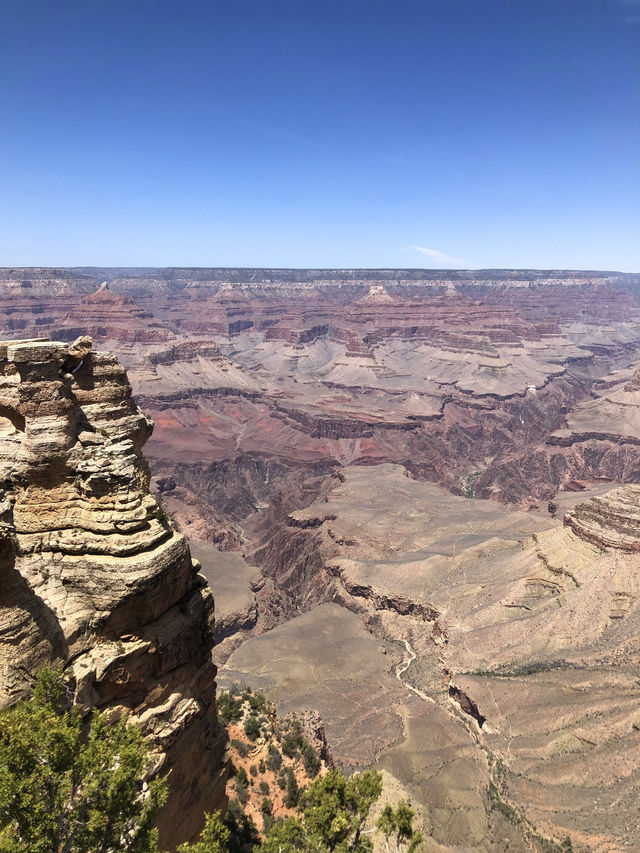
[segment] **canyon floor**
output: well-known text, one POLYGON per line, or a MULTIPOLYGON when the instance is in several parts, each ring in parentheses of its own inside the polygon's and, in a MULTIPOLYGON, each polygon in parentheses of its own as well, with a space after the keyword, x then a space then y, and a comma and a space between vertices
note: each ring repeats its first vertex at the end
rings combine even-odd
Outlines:
POLYGON ((127 368, 137 403, 156 425, 146 447, 156 496, 188 540, 215 595, 218 685, 243 682, 264 692, 282 713, 312 710, 321 714, 333 759, 349 770, 375 765, 417 806, 429 850, 559 850, 567 837, 575 851, 639 850, 640 682, 639 673, 640 432, 640 277, 606 272, 479 271, 109 270, 0 270, 0 317, 4 337, 71 339, 90 333, 95 347, 112 349, 127 368))

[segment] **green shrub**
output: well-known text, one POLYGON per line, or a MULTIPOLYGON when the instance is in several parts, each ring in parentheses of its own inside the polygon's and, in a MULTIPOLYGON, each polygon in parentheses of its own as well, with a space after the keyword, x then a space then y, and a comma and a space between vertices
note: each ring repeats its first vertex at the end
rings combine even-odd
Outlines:
POLYGON ((242 716, 243 711, 242 706, 242 701, 233 697, 230 693, 223 692, 218 694, 216 704, 218 718, 222 725, 227 726, 232 722, 238 721, 242 716))
POLYGON ((219 811, 214 811, 213 813, 205 815, 205 826, 198 841, 192 844, 183 844, 178 847, 177 853, 228 853, 231 834, 230 830, 225 824, 219 811))
POLYGON ((241 757, 246 758, 251 750, 250 746, 244 742, 234 738, 231 742, 231 746, 236 749, 236 750, 241 757))
POLYGON ((380 795, 382 787, 381 775, 374 771, 366 771, 347 780, 340 770, 331 770, 326 775, 312 783, 301 799, 304 810, 302 819, 291 817, 284 821, 272 823, 266 837, 259 849, 260 853, 288 853, 292 851, 330 850, 355 851, 371 850, 372 846, 369 840, 362 837, 362 830, 372 805, 380 795))
POLYGON ((266 701, 265 697, 260 694, 255 694, 247 693, 245 696, 252 710, 263 710, 266 706, 266 701))
POLYGON ((318 775, 321 765, 321 761, 314 749, 307 741, 303 741, 301 747, 301 752, 303 759, 305 770, 310 777, 313 778, 318 775))
POLYGON ((282 753, 289 758, 294 758, 298 756, 298 737, 294 734, 286 734, 282 741, 282 753))
POLYGON ((287 780, 286 787, 285 805, 290 808, 293 808, 297 806, 299 801, 299 788, 294 773, 290 769, 287 780))
POLYGON ((261 728, 257 719, 252 716, 248 716, 244 722, 244 731, 249 740, 253 742, 257 739, 261 732, 261 728))

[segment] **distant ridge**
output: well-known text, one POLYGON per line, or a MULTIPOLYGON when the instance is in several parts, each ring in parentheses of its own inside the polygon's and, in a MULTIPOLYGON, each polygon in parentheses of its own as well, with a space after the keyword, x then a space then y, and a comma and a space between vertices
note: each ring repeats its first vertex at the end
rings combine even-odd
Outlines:
POLYGON ((119 278, 140 278, 153 277, 168 280, 176 278, 187 278, 193 281, 199 280, 236 282, 265 281, 326 281, 330 280, 351 281, 394 281, 399 280, 410 281, 449 280, 456 281, 513 280, 520 281, 544 279, 618 278, 640 283, 640 273, 627 273, 603 270, 525 269, 493 268, 475 270, 465 269, 397 268, 299 268, 243 267, 85 267, 0 267, 0 278, 49 275, 53 276, 86 277, 104 280, 119 278))

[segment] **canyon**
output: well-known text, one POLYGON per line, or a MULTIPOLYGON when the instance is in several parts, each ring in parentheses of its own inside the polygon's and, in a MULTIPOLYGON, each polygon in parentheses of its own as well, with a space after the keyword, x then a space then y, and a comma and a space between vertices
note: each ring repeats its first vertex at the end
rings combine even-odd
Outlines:
POLYGON ((567 836, 575 850, 634 850, 640 845, 635 813, 639 781, 638 589, 640 449, 640 276, 613 272, 537 271, 107 269, 0 269, 1 403, 4 566, 2 702, 22 694, 41 660, 63 661, 76 675, 79 702, 137 714, 178 791, 161 826, 168 844, 194 833, 201 804, 224 804, 224 743, 215 721, 214 664, 220 687, 242 682, 264 692, 281 713, 319 713, 334 761, 349 770, 377 765, 417 807, 429 850, 558 850, 567 836))

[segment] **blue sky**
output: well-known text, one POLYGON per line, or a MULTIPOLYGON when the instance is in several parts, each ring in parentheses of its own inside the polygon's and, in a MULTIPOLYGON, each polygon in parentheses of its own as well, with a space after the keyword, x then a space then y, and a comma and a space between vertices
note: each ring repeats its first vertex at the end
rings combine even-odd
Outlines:
POLYGON ((640 0, 248 0, 222 3, 215 0, 0 0, 0 265, 121 265, 385 267, 548 267, 640 270, 640 0))

